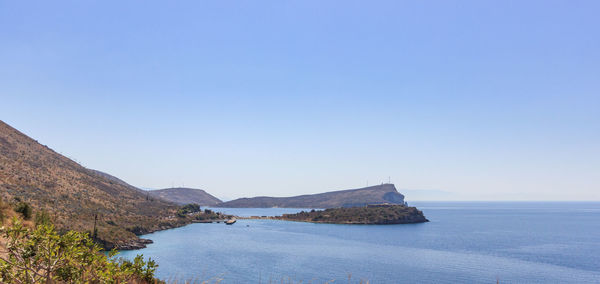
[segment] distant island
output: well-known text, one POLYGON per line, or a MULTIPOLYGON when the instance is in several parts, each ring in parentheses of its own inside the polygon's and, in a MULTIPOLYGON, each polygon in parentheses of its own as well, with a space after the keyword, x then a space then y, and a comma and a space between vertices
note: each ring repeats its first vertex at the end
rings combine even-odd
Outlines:
POLYGON ((378 225, 399 224, 420 223, 429 222, 420 210, 414 207, 410 207, 402 205, 382 204, 378 205, 371 205, 360 207, 333 208, 322 210, 312 210, 308 212, 304 211, 293 214, 286 214, 272 218, 289 221, 295 221, 319 223, 344 224, 369 224, 378 225))
POLYGON ((335 191, 317 194, 296 196, 292 197, 264 197, 242 198, 218 204, 217 207, 238 208, 271 208, 275 207, 284 208, 327 208, 348 207, 365 206, 369 204, 377 204, 386 203, 404 205, 404 196, 398 192, 393 184, 383 184, 373 186, 355 189, 335 191))
POLYGON ((210 194, 205 191, 200 189, 188 188, 167 188, 165 189, 151 190, 147 192, 152 196, 164 199, 175 203, 180 205, 191 204, 189 203, 197 204, 203 206, 214 206, 218 204, 222 203, 222 201, 210 194))

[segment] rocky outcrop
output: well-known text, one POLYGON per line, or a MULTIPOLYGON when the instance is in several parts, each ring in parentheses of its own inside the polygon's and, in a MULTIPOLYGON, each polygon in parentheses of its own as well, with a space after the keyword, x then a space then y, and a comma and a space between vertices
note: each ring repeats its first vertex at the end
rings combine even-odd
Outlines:
POLYGON ((153 241, 149 239, 137 238, 139 239, 134 239, 129 241, 122 244, 115 245, 114 248, 118 250, 132 250, 146 248, 147 246, 145 245, 153 243, 153 241))
POLYGON ((418 208, 401 205, 396 205, 386 204, 385 205, 343 208, 335 208, 323 210, 312 210, 308 212, 303 211, 295 214, 285 214, 273 219, 319 223, 346 224, 373 224, 379 225, 402 224, 419 223, 430 222, 418 208))

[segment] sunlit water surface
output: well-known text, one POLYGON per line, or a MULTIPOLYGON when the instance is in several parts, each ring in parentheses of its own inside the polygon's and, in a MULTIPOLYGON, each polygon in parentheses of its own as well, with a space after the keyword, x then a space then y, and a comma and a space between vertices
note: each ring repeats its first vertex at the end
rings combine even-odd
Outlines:
MULTIPOLYGON (((157 276, 162 279, 191 279, 210 280, 223 279, 222 283, 278 283, 292 281, 306 283, 322 283, 331 279, 338 283, 347 283, 350 276, 352 284, 366 279, 373 283, 494 283, 498 280, 502 283, 600 283, 600 203, 555 203, 413 202, 431 222, 422 224, 394 225, 344 225, 318 224, 269 220, 240 220, 232 226, 221 224, 195 224, 142 236, 155 241, 144 250, 122 252, 122 256, 129 258, 141 253, 156 260, 159 265, 157 276)), ((302 209, 239 209, 216 209, 240 216, 278 215, 298 211, 302 209)))

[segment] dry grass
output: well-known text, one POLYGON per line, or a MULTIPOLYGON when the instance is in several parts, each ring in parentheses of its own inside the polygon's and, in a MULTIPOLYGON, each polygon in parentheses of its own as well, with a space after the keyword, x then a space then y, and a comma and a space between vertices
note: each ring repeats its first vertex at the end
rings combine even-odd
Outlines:
POLYGON ((135 187, 114 180, 90 170, 42 145, 11 127, 0 121, 0 196, 6 203, 13 203, 19 200, 29 203, 37 211, 46 210, 54 223, 60 230, 93 231, 94 219, 98 214, 98 238, 108 248, 121 243, 126 243, 137 239, 135 233, 144 233, 183 225, 190 220, 171 218, 177 210, 177 206, 169 202, 149 196, 135 187))

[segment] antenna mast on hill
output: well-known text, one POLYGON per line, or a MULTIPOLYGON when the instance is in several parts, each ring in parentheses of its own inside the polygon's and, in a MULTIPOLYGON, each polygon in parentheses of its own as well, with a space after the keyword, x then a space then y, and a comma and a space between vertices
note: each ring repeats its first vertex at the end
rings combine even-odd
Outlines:
POLYGON ((388 176, 388 184, 391 184, 391 178, 392 177, 388 176))

